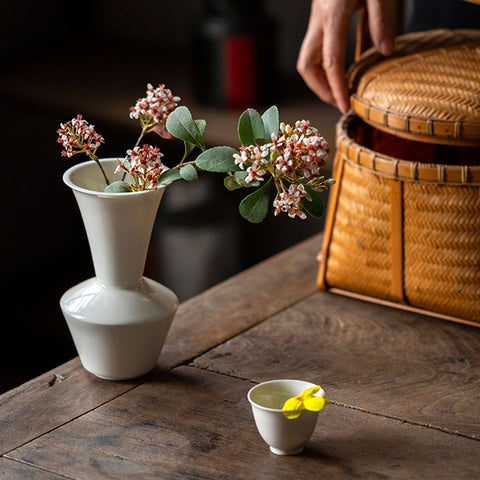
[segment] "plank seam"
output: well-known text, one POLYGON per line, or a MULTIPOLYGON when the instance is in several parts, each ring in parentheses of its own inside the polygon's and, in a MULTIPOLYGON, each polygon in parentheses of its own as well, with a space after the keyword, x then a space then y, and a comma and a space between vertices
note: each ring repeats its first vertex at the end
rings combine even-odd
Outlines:
POLYGON ((191 357, 177 364, 175 364, 167 371, 183 366, 194 366, 192 362, 196 359, 223 345, 234 338, 247 332, 260 325, 271 318, 278 315, 310 297, 318 292, 318 290, 315 286, 311 291, 307 292, 304 296, 276 311, 267 316, 255 324, 251 325, 240 331, 232 333, 233 334, 219 343, 212 346, 206 349, 200 353, 197 353, 191 357))
POLYGON ((355 410, 367 414, 377 416, 383 418, 394 420, 414 426, 418 426, 420 427, 427 428, 439 431, 443 433, 454 435, 476 441, 480 441, 480 438, 460 432, 452 430, 432 424, 408 419, 398 416, 376 412, 361 408, 356 406, 350 405, 335 401, 331 401, 332 404, 340 407, 355 410))
POLYGON ((79 418, 92 412, 129 392, 139 387, 143 383, 138 383, 130 388, 112 397, 107 399, 102 403, 97 405, 93 408, 86 410, 65 422, 61 423, 50 429, 46 430, 22 443, 20 443, 12 448, 0 454, 0 458, 7 458, 11 460, 18 461, 13 458, 8 456, 9 453, 14 451, 44 436, 60 428, 71 423, 79 418))
MULTIPOLYGON (((449 434, 476 441, 480 441, 480 438, 460 432, 441 427, 433 424, 411 420, 398 416, 371 411, 363 408, 336 401, 331 401, 331 404, 342 408, 351 409, 363 413, 391 420, 399 421, 399 422, 414 426, 436 430, 443 433, 449 434)), ((192 363, 186 367, 195 368, 202 371, 213 373, 235 379, 249 382, 254 385, 260 383, 251 379, 228 373, 216 370, 210 367, 202 367, 192 363)))
POLYGON ((28 466, 28 467, 53 474, 59 477, 64 478, 68 480, 75 480, 75 477, 67 476, 63 474, 61 474, 53 470, 48 469, 40 466, 38 465, 34 465, 23 460, 18 460, 20 459, 13 458, 7 455, 0 455, 0 458, 3 458, 16 463, 28 466))

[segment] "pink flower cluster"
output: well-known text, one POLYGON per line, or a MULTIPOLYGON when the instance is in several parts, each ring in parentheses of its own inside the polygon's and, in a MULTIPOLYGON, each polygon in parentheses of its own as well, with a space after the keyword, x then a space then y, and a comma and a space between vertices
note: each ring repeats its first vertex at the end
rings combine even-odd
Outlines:
POLYGON ((327 160, 329 149, 327 142, 319 133, 317 129, 311 126, 308 120, 296 121, 294 128, 287 124, 281 123, 279 135, 272 135, 272 141, 264 144, 241 147, 240 154, 234 154, 235 163, 249 174, 245 178, 245 182, 263 181, 266 175, 273 177, 277 190, 277 195, 274 202, 275 215, 281 212, 285 212, 291 217, 307 218, 302 210, 304 200, 308 195, 304 184, 318 191, 326 189, 323 178, 317 176, 327 160))
POLYGON ((137 100, 136 105, 130 108, 130 118, 140 120, 144 129, 148 131, 152 128, 161 124, 165 124, 170 113, 174 111, 178 104, 180 97, 174 96, 171 91, 162 84, 155 88, 149 83, 147 86, 147 96, 137 100))
MULTIPOLYGON (((134 182, 127 187, 135 191, 155 188, 159 183, 159 177, 167 169, 160 160, 163 155, 158 148, 148 145, 138 146, 146 133, 153 131, 164 137, 171 138, 165 127, 167 118, 175 109, 180 98, 173 95, 171 91, 162 84, 155 89, 151 84, 147 84, 147 97, 138 100, 135 106, 131 107, 130 118, 140 119, 142 130, 133 150, 128 150, 126 158, 118 162, 118 168, 130 174, 134 182)), ((83 120, 82 115, 78 116, 65 124, 61 124, 57 132, 59 136, 57 141, 63 145, 62 156, 70 157, 78 153, 84 153, 97 162, 108 186, 110 182, 105 173, 100 162, 95 154, 97 149, 104 140, 102 136, 95 132, 94 126, 83 120)))
POLYGON ((297 216, 302 219, 306 219, 306 215, 303 211, 303 199, 308 196, 305 187, 301 184, 291 184, 287 192, 284 191, 278 192, 273 204, 275 208, 274 214, 277 215, 281 212, 287 213, 289 217, 293 218, 297 216))
POLYGON ((104 141, 103 137, 94 130, 94 125, 89 125, 87 121, 82 118, 82 115, 76 115, 78 116, 65 124, 60 124, 60 129, 56 130, 59 136, 57 140, 64 148, 61 153, 62 156, 70 157, 75 154, 82 153, 87 154, 90 158, 95 159, 95 151, 104 141))
POLYGON ((127 151, 127 157, 123 160, 118 160, 118 165, 117 170, 123 170, 131 175, 136 185, 136 190, 143 190, 155 188, 158 184, 160 176, 166 169, 161 160, 163 156, 158 147, 153 147, 150 145, 146 144, 141 147, 137 147, 127 151))
POLYGON ((311 126, 309 121, 303 120, 295 123, 293 130, 289 125, 281 124, 280 129, 282 136, 285 140, 285 152, 284 156, 287 159, 293 158, 292 170, 298 175, 300 175, 307 179, 311 178, 319 173, 321 167, 325 165, 328 157, 329 149, 328 144, 324 138, 320 135, 317 129, 311 126))

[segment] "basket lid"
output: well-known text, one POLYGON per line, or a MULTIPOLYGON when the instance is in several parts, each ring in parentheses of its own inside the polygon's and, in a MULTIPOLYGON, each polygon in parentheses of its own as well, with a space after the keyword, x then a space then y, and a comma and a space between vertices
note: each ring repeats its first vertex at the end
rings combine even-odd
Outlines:
POLYGON ((437 144, 480 145, 480 30, 442 30, 407 34, 397 38, 395 52, 389 57, 384 57, 373 49, 366 50, 349 70, 349 77, 352 109, 368 123, 377 128, 400 137, 437 144))

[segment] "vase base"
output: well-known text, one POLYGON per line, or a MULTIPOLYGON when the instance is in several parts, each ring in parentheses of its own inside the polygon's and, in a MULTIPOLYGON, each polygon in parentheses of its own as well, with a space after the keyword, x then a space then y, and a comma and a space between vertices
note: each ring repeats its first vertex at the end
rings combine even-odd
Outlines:
POLYGON ((270 446, 270 451, 275 454, 278 455, 288 456, 289 455, 296 455, 300 453, 304 450, 304 446, 301 447, 296 449, 285 451, 287 450, 283 450, 270 446))
POLYGON ((138 372, 132 376, 108 376, 101 374, 99 374, 89 370, 82 364, 85 369, 86 370, 93 375, 103 380, 112 381, 119 381, 117 382, 123 381, 127 381, 136 379, 145 375, 149 373, 154 370, 155 366, 146 371, 142 373, 138 372))
POLYGON ((128 289, 102 285, 96 278, 91 278, 70 289, 62 296, 60 304, 81 361, 85 369, 100 378, 111 380, 125 380, 137 378, 151 371, 156 365, 165 339, 178 306, 178 299, 171 291, 162 285, 148 278, 142 278, 137 287, 128 289))

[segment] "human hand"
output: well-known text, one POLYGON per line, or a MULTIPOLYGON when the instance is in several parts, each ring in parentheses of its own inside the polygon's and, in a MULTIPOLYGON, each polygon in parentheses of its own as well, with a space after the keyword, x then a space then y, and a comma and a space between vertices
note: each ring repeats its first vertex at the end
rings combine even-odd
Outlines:
POLYGON ((349 108, 349 97, 344 64, 346 52, 347 36, 353 14, 360 8, 366 5, 368 16, 368 27, 373 44, 379 52, 385 55, 391 54, 393 47, 393 10, 390 0, 316 0, 312 0, 312 5, 308 27, 300 51, 297 63, 297 70, 311 90, 323 100, 336 106, 345 114, 349 108))

